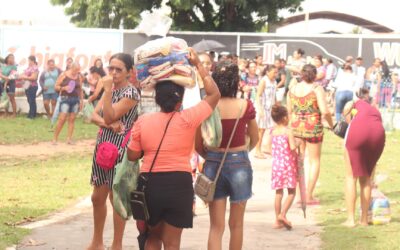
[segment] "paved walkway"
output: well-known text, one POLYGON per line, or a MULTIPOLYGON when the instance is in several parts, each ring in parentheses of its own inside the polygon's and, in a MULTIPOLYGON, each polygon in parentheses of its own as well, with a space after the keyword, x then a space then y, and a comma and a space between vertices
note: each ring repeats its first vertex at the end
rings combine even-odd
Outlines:
MULTIPOLYGON (((271 228, 274 221, 274 193, 270 188, 270 175, 271 167, 270 161, 264 160, 252 159, 254 172, 253 197, 248 203, 245 218, 244 241, 243 249, 253 250, 257 249, 320 249, 320 242, 319 235, 321 228, 315 225, 312 214, 314 208, 307 208, 307 219, 304 219, 302 211, 294 205, 288 215, 288 219, 292 221, 294 228, 290 231, 283 229, 276 230, 271 228)), ((86 199, 75 207, 50 217, 49 220, 26 225, 34 229, 31 235, 25 238, 18 247, 18 249, 41 250, 55 249, 59 250, 70 249, 84 249, 90 241, 93 228, 90 199, 86 199)), ((206 249, 209 224, 208 211, 201 202, 197 203, 197 215, 194 219, 194 228, 183 231, 181 249, 188 250, 195 250, 206 249)), ((138 249, 136 238, 137 232, 134 221, 130 220, 127 224, 124 239, 124 249, 138 249)), ((109 209, 104 235, 106 246, 110 246, 112 239, 112 222, 111 209, 109 209)), ((229 239, 229 230, 224 233, 223 249, 228 249, 229 239)))

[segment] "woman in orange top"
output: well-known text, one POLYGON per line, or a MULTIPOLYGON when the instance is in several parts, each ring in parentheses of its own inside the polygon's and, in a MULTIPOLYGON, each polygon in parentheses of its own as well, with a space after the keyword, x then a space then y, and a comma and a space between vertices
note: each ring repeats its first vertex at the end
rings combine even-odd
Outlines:
POLYGON ((144 153, 143 163, 141 167, 141 175, 149 177, 145 191, 146 199, 150 216, 148 223, 150 230, 149 236, 146 241, 146 249, 161 249, 163 245, 165 249, 179 249, 182 232, 183 228, 191 228, 193 223, 192 204, 194 192, 193 193, 190 159, 193 148, 196 129, 212 112, 219 100, 220 94, 214 81, 201 64, 197 54, 194 50, 190 49, 189 61, 198 69, 203 81, 206 97, 199 103, 191 108, 180 111, 184 92, 184 88, 171 81, 158 82, 155 88, 155 101, 161 107, 161 112, 150 113, 140 116, 132 129, 132 139, 127 153, 130 160, 137 160, 144 153), (169 120, 170 123, 156 159, 151 174, 148 173, 169 120))

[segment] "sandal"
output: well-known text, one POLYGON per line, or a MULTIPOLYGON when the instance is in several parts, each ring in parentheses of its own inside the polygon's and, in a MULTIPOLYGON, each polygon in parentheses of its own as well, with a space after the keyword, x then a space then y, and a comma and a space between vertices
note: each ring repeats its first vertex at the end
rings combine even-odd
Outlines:
POLYGON ((320 201, 318 199, 314 199, 310 201, 307 201, 306 204, 308 205, 320 205, 320 201))

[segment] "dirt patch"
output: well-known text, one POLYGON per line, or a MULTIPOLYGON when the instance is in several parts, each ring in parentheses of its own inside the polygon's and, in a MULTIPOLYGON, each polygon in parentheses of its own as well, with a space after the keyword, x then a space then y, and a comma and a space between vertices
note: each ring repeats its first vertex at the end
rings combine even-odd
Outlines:
POLYGON ((51 156, 63 153, 80 153, 93 152, 95 146, 95 142, 94 138, 89 140, 82 140, 78 141, 73 145, 68 144, 61 142, 57 143, 57 145, 54 145, 50 142, 43 142, 31 144, 4 145, 0 145, 0 157, 3 158, 16 158, 14 157, 23 158, 30 157, 41 158, 45 159, 49 156, 51 156))

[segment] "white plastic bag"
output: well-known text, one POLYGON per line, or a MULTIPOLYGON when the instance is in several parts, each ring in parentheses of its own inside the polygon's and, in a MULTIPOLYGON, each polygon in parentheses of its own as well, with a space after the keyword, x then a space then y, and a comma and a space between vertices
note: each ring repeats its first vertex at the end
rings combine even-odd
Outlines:
POLYGON ((142 19, 140 23, 137 28, 139 33, 144 33, 148 36, 156 35, 165 37, 168 32, 172 24, 172 19, 169 17, 165 15, 160 12, 154 12, 150 13, 149 11, 145 11, 140 14, 140 15, 142 19))

